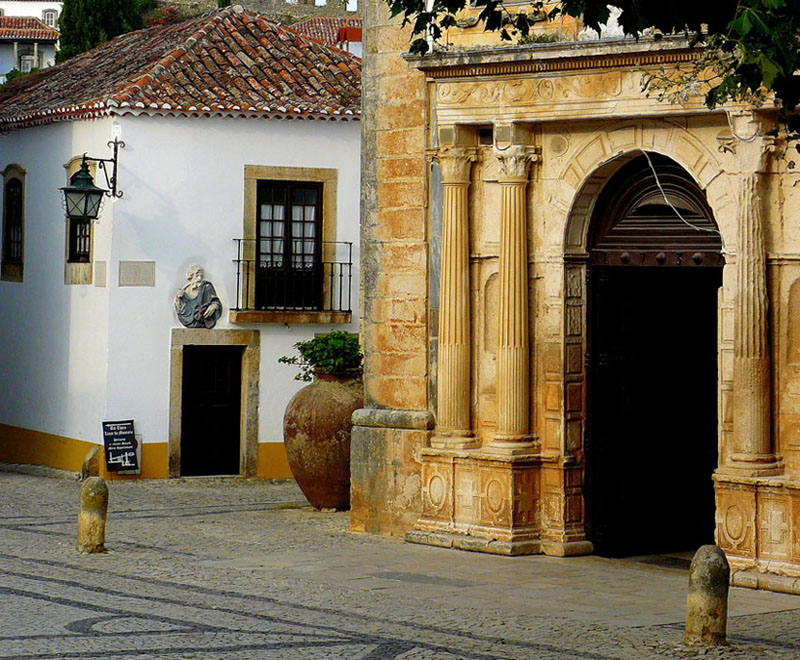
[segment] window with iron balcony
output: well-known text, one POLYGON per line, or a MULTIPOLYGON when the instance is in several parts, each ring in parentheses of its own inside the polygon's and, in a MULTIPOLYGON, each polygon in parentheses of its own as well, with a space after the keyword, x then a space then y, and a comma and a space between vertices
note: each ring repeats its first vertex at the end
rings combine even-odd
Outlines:
POLYGON ((245 204, 243 237, 234 239, 236 247, 237 304, 229 313, 230 322, 237 323, 347 323, 351 321, 352 251, 352 243, 335 241, 336 220, 337 173, 335 169, 275 167, 247 165, 245 169, 245 204))

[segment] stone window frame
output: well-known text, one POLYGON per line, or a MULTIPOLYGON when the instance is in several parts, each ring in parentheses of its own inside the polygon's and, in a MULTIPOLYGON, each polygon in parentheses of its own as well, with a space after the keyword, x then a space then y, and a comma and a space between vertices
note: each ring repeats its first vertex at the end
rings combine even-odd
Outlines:
MULTIPOLYGON (((332 242, 336 240, 337 228, 338 169, 280 166, 270 166, 246 164, 244 168, 244 184, 243 237, 245 241, 242 258, 250 261, 254 269, 257 210, 257 194, 258 182, 262 180, 322 184, 322 242, 332 242)), ((248 293, 247 310, 229 310, 229 322, 234 323, 319 323, 342 324, 351 322, 352 316, 351 312, 312 311, 306 310, 267 311, 255 310, 255 287, 250 287, 248 293)), ((330 260, 334 257, 335 246, 329 245, 323 248, 322 260, 330 260)), ((329 282, 323 281, 323 300, 328 293, 329 282)), ((254 279, 254 271, 249 275, 254 279)))
POLYGON ((185 346, 243 346, 241 378, 240 441, 240 476, 256 477, 258 452, 260 355, 261 331, 240 329, 222 330, 172 328, 171 339, 168 449, 169 456, 168 473, 169 478, 180 478, 181 454, 181 431, 183 392, 183 355, 185 346))
POLYGON ((24 266, 25 232, 26 189, 25 182, 27 171, 18 164, 12 162, 2 172, 3 179, 2 188, 3 199, 2 222, 2 262, 0 266, 0 281, 22 282, 24 266), (6 186, 13 180, 20 181, 22 190, 21 209, 21 257, 19 262, 7 260, 8 247, 7 224, 7 218, 8 210, 7 205, 6 186))
MULTIPOLYGON (((89 221, 90 245, 88 261, 76 261, 70 260, 70 241, 73 223, 82 221, 73 221, 65 217, 65 243, 64 260, 65 264, 64 277, 64 285, 91 285, 93 280, 94 246, 95 238, 94 221, 89 221)), ((83 155, 76 155, 63 165, 66 171, 66 185, 70 185, 70 179, 79 169, 83 159, 83 155)), ((96 178, 96 163, 88 162, 89 170, 92 177, 96 178)))
POLYGON ((58 10, 51 8, 42 10, 42 21, 47 25, 52 28, 57 28, 58 18, 58 10), (48 22, 47 18, 50 14, 52 17, 52 22, 48 22))

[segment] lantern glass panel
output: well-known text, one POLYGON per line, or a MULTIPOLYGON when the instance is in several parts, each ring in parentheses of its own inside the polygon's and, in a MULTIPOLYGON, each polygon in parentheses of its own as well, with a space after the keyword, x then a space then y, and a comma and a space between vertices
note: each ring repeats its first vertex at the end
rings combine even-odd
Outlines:
POLYGON ((86 195, 85 191, 68 190, 64 190, 66 205, 67 215, 72 218, 84 217, 84 209, 86 199, 86 195))
POLYGON ((98 216, 103 196, 103 191, 101 190, 88 192, 86 194, 85 218, 94 219, 98 216))

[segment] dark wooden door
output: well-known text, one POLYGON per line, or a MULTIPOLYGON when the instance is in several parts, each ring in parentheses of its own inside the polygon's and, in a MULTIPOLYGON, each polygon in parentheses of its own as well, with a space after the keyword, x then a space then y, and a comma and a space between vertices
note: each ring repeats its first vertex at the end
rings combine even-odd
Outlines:
POLYGON ((713 471, 717 464, 717 294, 721 281, 721 267, 692 268, 594 267, 591 272, 590 368, 586 482, 588 535, 599 555, 625 556, 697 549, 701 544, 713 542, 714 512, 713 471))
POLYGON ((182 411, 181 430, 181 476, 226 475, 240 474, 240 452, 241 372, 243 348, 239 346, 186 346, 183 351, 182 411))

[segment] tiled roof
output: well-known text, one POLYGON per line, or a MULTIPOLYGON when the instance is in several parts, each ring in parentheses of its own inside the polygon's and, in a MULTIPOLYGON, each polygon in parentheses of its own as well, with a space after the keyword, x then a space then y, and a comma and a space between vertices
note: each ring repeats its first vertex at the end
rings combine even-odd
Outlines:
POLYGON ((33 17, 14 17, 0 16, 0 40, 16 40, 20 39, 42 41, 57 41, 59 37, 59 32, 53 28, 49 27, 40 19, 33 17))
POLYGON ((327 47, 271 20, 233 6, 186 22, 128 33, 65 62, 0 87, 0 127, 8 129, 67 120, 113 115, 223 116, 304 119, 359 120, 361 60, 339 49, 327 47))
POLYGON ((336 45, 340 28, 362 28, 362 21, 361 17, 332 16, 312 16, 304 19, 293 24, 292 28, 327 45, 336 45))

